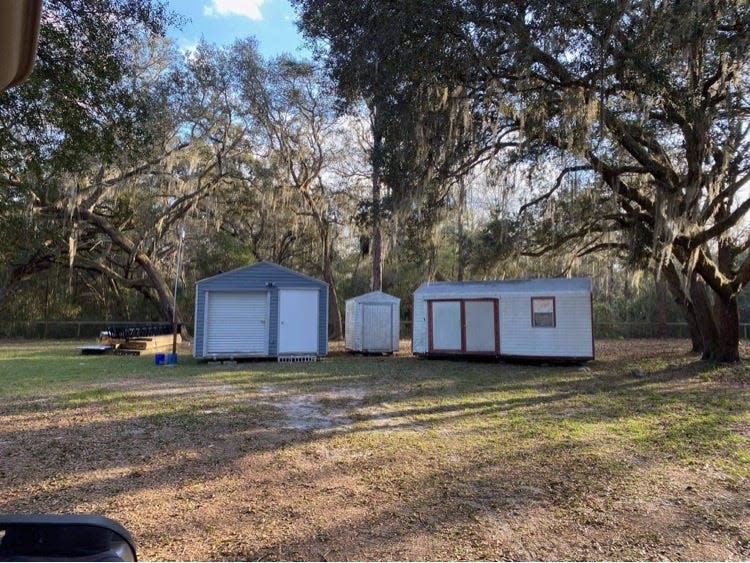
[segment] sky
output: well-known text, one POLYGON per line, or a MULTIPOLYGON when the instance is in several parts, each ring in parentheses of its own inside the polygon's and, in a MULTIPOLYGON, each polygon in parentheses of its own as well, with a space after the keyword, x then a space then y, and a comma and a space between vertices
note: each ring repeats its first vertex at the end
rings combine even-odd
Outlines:
POLYGON ((181 29, 172 28, 168 35, 173 38, 180 49, 186 51, 194 48, 203 37, 207 42, 219 45, 231 44, 234 40, 251 36, 256 37, 259 53, 265 58, 273 58, 282 54, 289 54, 302 58, 310 58, 310 51, 304 47, 304 39, 296 28, 294 11, 288 0, 168 0, 169 9, 187 18, 181 29))

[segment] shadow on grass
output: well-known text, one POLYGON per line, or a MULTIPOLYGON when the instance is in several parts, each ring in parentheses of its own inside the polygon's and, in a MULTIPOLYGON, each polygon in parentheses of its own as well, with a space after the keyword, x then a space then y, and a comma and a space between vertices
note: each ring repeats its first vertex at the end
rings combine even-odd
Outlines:
MULTIPOLYGON (((721 453, 733 431, 729 417, 747 411, 747 400, 733 388, 699 384, 714 367, 698 362, 655 370, 641 378, 631 377, 622 364, 599 362, 586 370, 554 367, 461 364, 397 358, 383 360, 332 361, 302 366, 253 364, 253 371, 210 369, 168 374, 128 390, 99 380, 94 388, 52 394, 44 400, 15 398, 0 407, 0 416, 7 421, 0 433, 0 482, 8 493, 0 502, 2 511, 71 511, 85 503, 101 505, 148 490, 174 490, 196 483, 215 483, 247 471, 249 457, 269 453, 291 486, 319 489, 338 474, 348 475, 366 490, 361 499, 341 499, 352 504, 352 511, 323 524, 311 518, 286 537, 212 553, 217 558, 318 559, 591 558, 592 547, 555 544, 553 526, 547 539, 525 547, 514 536, 514 531, 533 528, 537 508, 555 515, 572 529, 592 498, 605 499, 639 466, 601 451, 601 436, 556 434, 552 430, 560 423, 616 423, 647 414, 650 434, 632 447, 642 454, 642 463, 659 465, 664 457, 653 447, 693 442, 701 455, 721 453), (344 389, 363 390, 361 397, 343 401, 348 417, 335 419, 326 427, 303 430, 284 428, 285 412, 277 403, 279 396, 314 395, 344 389), (287 450, 375 433, 377 444, 393 442, 393 451, 370 445, 371 455, 358 461, 297 473, 282 461, 287 450), (449 456, 441 451, 415 469, 404 469, 405 455, 420 455, 421 448, 431 448, 444 430, 450 439, 463 432, 474 437, 449 456), (428 434, 427 444, 400 452, 393 437, 399 431, 428 434), (419 554, 411 543, 415 534, 430 535, 442 551, 419 554), (466 540, 477 525, 493 528, 505 542, 466 540), (489 447, 487 434, 510 445, 496 452, 489 447)), ((652 557, 663 539, 680 531, 679 519, 651 521, 646 514, 635 533, 652 557)), ((238 498, 222 500, 227 520, 235 519, 238 527, 254 525, 238 498)), ((583 528, 616 531, 616 522, 607 519, 605 508, 595 510, 583 528)), ((616 544, 597 558, 643 558, 643 554, 618 550, 616 544)), ((150 521, 149 542, 166 532, 169 522, 150 521)), ((687 509, 674 512, 684 518, 699 518, 698 513, 687 509)))

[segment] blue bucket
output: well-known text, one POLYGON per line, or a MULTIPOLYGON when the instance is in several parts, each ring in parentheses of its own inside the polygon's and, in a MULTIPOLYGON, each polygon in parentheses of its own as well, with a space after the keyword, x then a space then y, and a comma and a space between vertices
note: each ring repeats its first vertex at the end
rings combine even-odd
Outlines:
POLYGON ((166 364, 171 365, 176 364, 177 362, 177 354, 175 353, 168 353, 166 356, 166 364))
POLYGON ((164 365, 165 361, 165 354, 163 353, 156 353, 154 357, 154 361, 155 365, 164 365))

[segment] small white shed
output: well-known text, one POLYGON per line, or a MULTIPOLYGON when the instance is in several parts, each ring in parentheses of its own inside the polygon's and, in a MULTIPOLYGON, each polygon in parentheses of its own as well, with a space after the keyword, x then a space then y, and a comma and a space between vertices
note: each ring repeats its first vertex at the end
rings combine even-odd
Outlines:
POLYGON ((347 350, 358 352, 389 353, 399 350, 400 299, 379 291, 375 291, 346 300, 345 308, 345 346, 347 350))
POLYGON ((582 361, 594 359, 591 278, 555 278, 547 279, 424 283, 414 292, 412 350, 415 355, 434 356, 478 355, 496 357, 582 361))

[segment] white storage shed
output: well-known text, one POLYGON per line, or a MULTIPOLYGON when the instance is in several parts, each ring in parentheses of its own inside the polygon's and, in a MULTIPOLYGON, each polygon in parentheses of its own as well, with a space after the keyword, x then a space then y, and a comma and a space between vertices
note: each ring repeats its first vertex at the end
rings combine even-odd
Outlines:
POLYGON ((414 292, 412 350, 415 355, 430 356, 479 355, 496 357, 582 361, 594 359, 591 278, 556 278, 523 280, 452 282, 431 282, 423 284, 414 292))
POLYGON ((399 350, 400 322, 400 299, 378 290, 346 300, 345 308, 345 349, 356 352, 377 353, 392 353, 399 350))
POLYGON ((193 350, 193 357, 207 359, 229 359, 259 357, 280 357, 325 356, 328 350, 328 285, 324 282, 269 262, 261 262, 198 281, 196 285, 193 350))

